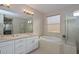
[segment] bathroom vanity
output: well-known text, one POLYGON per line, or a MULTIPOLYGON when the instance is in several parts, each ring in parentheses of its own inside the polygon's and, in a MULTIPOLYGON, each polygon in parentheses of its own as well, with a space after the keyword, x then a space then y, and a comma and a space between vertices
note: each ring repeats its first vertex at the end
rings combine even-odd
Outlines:
POLYGON ((29 14, 25 15, 19 15, 18 13, 12 12, 5 10, 1 10, 4 12, 8 12, 6 13, 0 13, 0 54, 20 54, 29 53, 35 49, 38 48, 38 41, 39 37, 38 36, 33 34, 33 15, 27 15, 29 14), (7 14, 8 13, 10 14, 7 14))
POLYGON ((7 37, 7 35, 0 37, 0 54, 24 54, 29 53, 34 50, 38 48, 38 43, 39 37, 35 35, 27 35, 23 34, 19 34, 17 35, 11 35, 13 36, 9 35, 7 37))

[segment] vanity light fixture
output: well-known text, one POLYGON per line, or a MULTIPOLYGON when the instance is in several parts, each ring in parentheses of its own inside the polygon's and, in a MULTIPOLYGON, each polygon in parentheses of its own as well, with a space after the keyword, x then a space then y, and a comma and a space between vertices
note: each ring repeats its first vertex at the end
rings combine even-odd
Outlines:
POLYGON ((28 23, 30 23, 29 20, 28 23))
POLYGON ((10 4, 0 4, 0 6, 6 7, 10 8, 10 4))
POLYGON ((24 13, 26 13, 26 9, 23 9, 24 13))
POLYGON ((27 14, 32 15, 34 14, 34 12, 29 10, 24 9, 23 12, 27 14))

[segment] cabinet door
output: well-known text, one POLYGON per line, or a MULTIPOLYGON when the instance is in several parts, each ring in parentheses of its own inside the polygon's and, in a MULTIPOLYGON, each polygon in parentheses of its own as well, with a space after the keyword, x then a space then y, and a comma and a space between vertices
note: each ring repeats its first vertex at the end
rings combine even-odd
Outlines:
POLYGON ((6 47, 6 54, 13 54, 14 52, 14 46, 13 45, 9 45, 7 46, 6 47))
POLYGON ((0 50, 0 54, 6 54, 6 47, 1 47, 0 50))
POLYGON ((5 46, 0 48, 0 53, 3 54, 13 54, 13 48, 9 45, 7 46, 5 46))
POLYGON ((32 45, 34 40, 33 40, 29 38, 27 40, 27 48, 28 52, 32 51, 32 45))
POLYGON ((37 49, 39 44, 38 39, 34 39, 34 41, 32 41, 32 47, 31 45, 32 50, 36 49, 36 47, 37 49))
POLYGON ((26 42, 25 40, 26 44, 26 48, 25 48, 27 53, 30 52, 35 49, 38 48, 38 39, 36 38, 34 38, 30 37, 32 38, 27 38, 26 42))
POLYGON ((14 41, 8 41, 0 43, 0 53, 3 54, 13 54, 14 52, 14 41))
POLYGON ((30 44, 31 46, 30 41, 27 37, 25 40, 25 53, 31 52, 30 51, 30 44))
POLYGON ((17 39, 19 40, 15 40, 15 54, 21 54, 25 52, 25 39, 17 39))

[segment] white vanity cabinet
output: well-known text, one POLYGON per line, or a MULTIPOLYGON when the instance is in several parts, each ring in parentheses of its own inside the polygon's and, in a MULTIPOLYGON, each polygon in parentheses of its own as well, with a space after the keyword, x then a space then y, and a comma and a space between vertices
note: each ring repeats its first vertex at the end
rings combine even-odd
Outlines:
POLYGON ((0 43, 0 54, 13 54, 14 52, 14 41, 8 41, 0 43))
POLYGON ((28 37, 20 38, 13 40, 2 42, 0 42, 0 54, 25 54, 30 52, 37 48, 38 48, 38 40, 39 40, 38 36, 32 36, 28 37))
POLYGON ((7 48, 5 45, 4 47, 0 47, 0 54, 6 54, 7 52, 6 48, 7 48))
POLYGON ((14 44, 15 42, 15 52, 13 53, 18 54, 23 54, 25 51, 25 39, 24 38, 20 38, 20 39, 15 40, 14 44))
POLYGON ((28 53, 32 51, 37 48, 38 48, 38 36, 33 36, 35 37, 30 37, 22 38, 15 40, 14 45, 15 43, 15 52, 13 53, 18 54, 23 54, 28 53))
POLYGON ((28 53, 32 51, 37 48, 38 48, 38 40, 39 40, 38 36, 34 36, 36 37, 28 37, 25 42, 26 42, 25 45, 26 43, 25 51, 26 49, 26 53, 28 53))

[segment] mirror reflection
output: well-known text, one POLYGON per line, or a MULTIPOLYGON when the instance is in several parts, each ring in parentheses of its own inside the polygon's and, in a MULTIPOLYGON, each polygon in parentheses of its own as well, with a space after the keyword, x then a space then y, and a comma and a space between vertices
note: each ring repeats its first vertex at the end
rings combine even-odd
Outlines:
POLYGON ((10 15, 3 13, 5 14, 0 13, 0 35, 9 35, 13 34, 26 33, 32 33, 33 31, 33 15, 28 15, 28 13, 25 17, 24 15, 25 18, 20 17, 22 16, 15 17, 17 16, 10 15))

